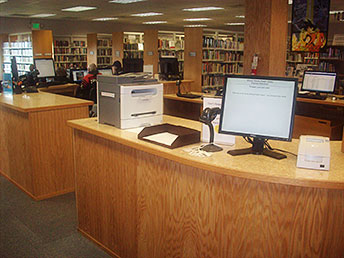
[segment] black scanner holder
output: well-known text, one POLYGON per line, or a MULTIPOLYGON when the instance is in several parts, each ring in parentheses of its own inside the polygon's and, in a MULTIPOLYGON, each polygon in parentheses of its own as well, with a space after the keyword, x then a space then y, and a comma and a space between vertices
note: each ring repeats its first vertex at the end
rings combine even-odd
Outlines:
POLYGON ((206 124, 207 125, 208 125, 210 133, 210 137, 209 144, 208 144, 201 148, 201 150, 208 152, 216 152, 224 150, 220 147, 214 144, 214 128, 212 122, 221 111, 221 109, 219 108, 205 108, 202 113, 199 119, 201 122, 206 124))
POLYGON ((202 96, 200 95, 193 94, 189 93, 183 94, 181 92, 181 80, 177 80, 176 82, 177 88, 178 86, 178 91, 176 95, 179 97, 189 98, 191 99, 195 98, 199 98, 202 96))

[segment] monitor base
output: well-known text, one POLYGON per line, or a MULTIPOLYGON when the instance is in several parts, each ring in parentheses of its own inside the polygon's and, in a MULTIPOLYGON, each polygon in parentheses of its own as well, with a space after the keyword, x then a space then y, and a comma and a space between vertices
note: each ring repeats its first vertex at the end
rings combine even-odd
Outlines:
POLYGON ((286 155, 266 149, 265 147, 262 152, 256 152, 252 149, 254 148, 245 148, 247 149, 229 150, 227 153, 233 156, 244 155, 249 154, 262 155, 277 159, 283 159, 287 157, 286 155))

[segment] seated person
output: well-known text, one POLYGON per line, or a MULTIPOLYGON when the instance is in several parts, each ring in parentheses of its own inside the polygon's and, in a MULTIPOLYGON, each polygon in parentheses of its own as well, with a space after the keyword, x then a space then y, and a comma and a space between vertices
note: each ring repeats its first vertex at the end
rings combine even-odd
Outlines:
POLYGON ((112 71, 113 76, 114 75, 117 75, 122 74, 122 66, 120 61, 115 61, 111 67, 112 71))
POLYGON ((25 81, 26 86, 35 86, 38 81, 38 77, 39 71, 34 68, 36 67, 32 64, 30 64, 29 69, 30 70, 26 75, 26 83, 25 81))
POLYGON ((93 86, 94 87, 95 87, 97 79, 97 75, 101 73, 98 72, 97 66, 93 63, 89 65, 88 69, 88 73, 82 80, 81 84, 78 88, 76 94, 76 96, 84 99, 90 99, 90 92, 93 86))
POLYGON ((55 81, 62 83, 68 83, 69 81, 69 79, 67 77, 67 73, 64 67, 60 66, 59 66, 56 71, 56 74, 55 81))

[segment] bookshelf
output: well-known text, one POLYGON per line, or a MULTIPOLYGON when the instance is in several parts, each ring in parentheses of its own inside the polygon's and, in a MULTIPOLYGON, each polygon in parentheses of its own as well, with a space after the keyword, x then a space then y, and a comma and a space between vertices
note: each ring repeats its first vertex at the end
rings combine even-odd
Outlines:
POLYGON ((138 59, 143 59, 144 51, 144 42, 143 37, 144 39, 144 33, 136 32, 124 32, 123 43, 123 52, 124 50, 123 57, 125 59, 135 59, 140 58, 138 59))
POLYGON ((33 64, 32 36, 31 33, 25 33, 21 34, 10 34, 7 41, 2 43, 3 59, 3 73, 11 73, 11 58, 16 57, 18 72, 19 76, 29 72, 29 68, 31 64, 33 64))
POLYGON ((65 69, 73 67, 74 68, 87 68, 87 55, 86 36, 54 36, 54 59, 56 68, 60 67, 64 67, 65 69))
POLYGON ((98 36, 97 39, 97 64, 98 68, 103 68, 108 67, 112 65, 112 36, 110 35, 108 36, 98 36))
POLYGON ((202 51, 202 90, 211 90, 215 89, 224 85, 224 75, 235 74, 243 74, 243 54, 244 44, 243 35, 235 34, 221 34, 215 33, 215 35, 208 34, 203 36, 202 51))
POLYGON ((179 70, 181 74, 183 74, 184 68, 184 33, 178 32, 159 32, 158 37, 159 37, 158 41, 158 45, 159 57, 161 57, 172 56, 177 58, 179 63, 179 70))

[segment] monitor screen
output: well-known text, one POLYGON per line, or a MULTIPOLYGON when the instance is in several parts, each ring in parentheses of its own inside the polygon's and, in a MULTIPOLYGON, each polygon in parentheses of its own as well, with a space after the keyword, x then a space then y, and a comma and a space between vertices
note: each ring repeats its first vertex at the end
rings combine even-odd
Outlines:
POLYGON ((333 93, 335 89, 336 75, 336 73, 332 72, 323 72, 309 71, 305 71, 304 73, 302 87, 301 89, 307 91, 317 92, 322 93, 333 93))
POLYGON ((85 75, 86 76, 88 74, 88 70, 71 70, 72 74, 72 81, 75 82, 81 82, 85 75))
POLYGON ((293 123, 295 110, 295 105, 298 79, 277 77, 257 76, 232 75, 227 77, 225 81, 223 97, 220 120, 219 132, 222 133, 267 139, 273 139, 290 141, 292 136, 293 123))
POLYGON ((102 69, 98 69, 98 72, 103 75, 111 76, 112 74, 112 69, 110 68, 106 68, 102 69))
POLYGON ((137 72, 143 72, 143 59, 137 58, 136 59, 124 58, 122 64, 123 62, 123 71, 124 73, 137 72))
POLYGON ((54 63, 53 59, 34 59, 35 66, 36 68, 39 72, 38 76, 39 78, 50 77, 54 77, 55 75, 55 70, 54 63))
POLYGON ((174 57, 161 57, 159 61, 160 65, 160 74, 166 79, 167 79, 171 77, 178 77, 179 75, 179 66, 178 59, 174 57))

